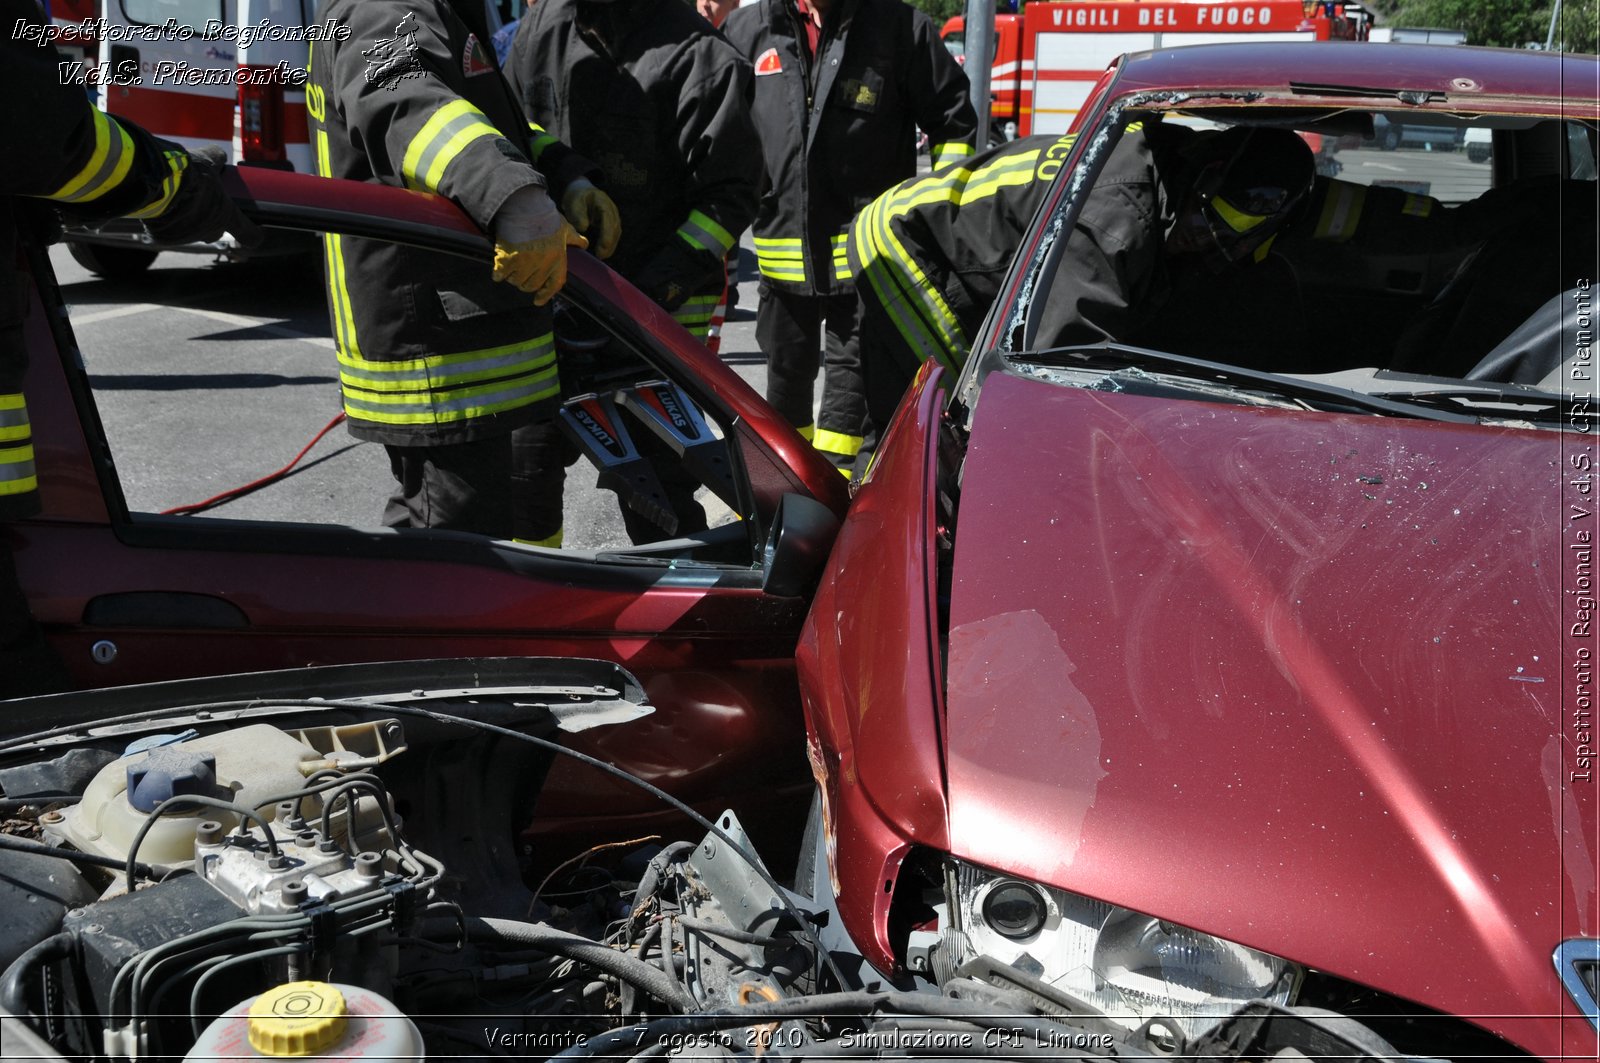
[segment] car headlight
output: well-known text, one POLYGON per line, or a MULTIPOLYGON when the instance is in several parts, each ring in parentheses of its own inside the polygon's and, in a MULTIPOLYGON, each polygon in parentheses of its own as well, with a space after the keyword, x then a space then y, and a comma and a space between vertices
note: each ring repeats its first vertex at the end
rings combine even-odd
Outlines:
POLYGON ((941 947, 956 967, 981 955, 1005 964, 1103 1011, 1109 1018, 1132 1029, 1152 1018, 1163 1017, 1184 1037, 1192 1039, 1255 998, 1286 1006, 1299 982, 1302 971, 1289 961, 1160 919, 1058 889, 956 862, 952 878, 958 914, 941 920, 941 947))

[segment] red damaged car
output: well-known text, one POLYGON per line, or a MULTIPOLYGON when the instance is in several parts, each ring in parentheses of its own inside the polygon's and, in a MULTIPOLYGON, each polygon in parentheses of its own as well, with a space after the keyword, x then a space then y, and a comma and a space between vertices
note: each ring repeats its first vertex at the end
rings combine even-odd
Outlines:
MULTIPOLYGON (((345 661, 546 654, 610 658, 614 665, 475 660, 228 677, 14 703, 0 761, 7 806, 62 796, 3 866, 29 933, 8 941, 0 1000, 49 1051, 200 1059, 247 1042, 260 1054, 332 1054, 358 1023, 275 1042, 273 1006, 332 1000, 394 1018, 397 1057, 491 1048, 568 1056, 1309 1059, 1592 1057, 1600 926, 1591 730, 1594 206, 1600 69, 1593 58, 1457 49, 1295 44, 1206 46, 1123 59, 1083 106, 1075 146, 959 376, 923 370, 839 528, 844 484, 740 383, 603 268, 576 268, 564 341, 572 351, 622 348, 591 380, 598 411, 647 432, 646 393, 659 383, 710 422, 698 474, 735 517, 703 536, 583 557, 454 535, 187 519, 128 511, 45 264, 29 324, 45 518, 7 528, 41 621, 87 686, 345 661), (1446 223, 1425 243, 1329 239, 1309 212, 1280 234, 1266 260, 1200 295, 1237 313, 1170 317, 1162 343, 1063 346, 1053 336, 1051 300, 1076 282, 1062 255, 1102 165, 1132 122, 1290 128, 1320 143, 1325 202, 1400 188, 1408 208, 1446 223), (551 765, 545 739, 590 752, 692 803, 758 804, 800 750, 799 699, 817 794, 792 891, 778 889, 729 813, 692 844, 568 866, 525 884, 513 839, 536 792, 542 829, 595 836, 595 821, 654 823, 655 799, 551 765), (1488 132, 1490 165, 1447 151, 1382 150, 1378 122, 1488 132)), ((404 240, 485 257, 488 244, 447 204, 406 193, 253 172, 238 193, 260 222, 404 240)))
MULTIPOLYGON (((34 254, 35 293, 26 333, 31 358, 25 393, 35 425, 43 514, 5 528, 36 617, 77 684, 89 688, 317 665, 458 657, 551 656, 609 659, 637 675, 662 716, 627 733, 575 735, 572 743, 714 811, 733 793, 753 793, 774 806, 804 794, 803 728, 793 673, 793 649, 812 584, 847 502, 843 480, 736 375, 598 261, 576 255, 559 315, 568 422, 579 444, 626 503, 660 513, 662 488, 638 444, 658 435, 719 505, 723 516, 708 532, 608 550, 556 550, 456 533, 164 512, 131 502, 134 473, 97 405, 116 397, 85 364, 47 258, 34 254)), ((339 231, 482 257, 488 240, 448 201, 399 190, 247 167, 234 170, 238 200, 258 221, 282 229, 339 231)), ((545 788, 540 832, 582 842, 597 813, 645 833, 660 817, 657 803, 565 763, 545 788)), ((154 415, 195 440, 206 411, 186 407, 154 415)), ((307 365, 332 367, 331 352, 312 349, 307 365)), ((282 299, 263 291, 260 304, 275 314, 282 299)))
POLYGON ((1201 46, 1123 58, 1080 112, 1072 178, 1056 181, 958 378, 925 366, 852 505, 803 634, 799 658, 819 802, 812 896, 832 906, 868 977, 928 988, 977 977, 1060 1013, 1105 1012, 1160 1046, 1195 1042, 1246 1001, 1320 1008, 1353 1017, 1403 1055, 1434 1058, 1593 1057, 1600 927, 1593 718, 1596 367, 1592 348, 1599 67, 1593 58, 1477 49, 1329 44, 1201 46), (1279 128, 1322 139, 1316 202, 1353 201, 1388 186, 1435 222, 1429 242, 1324 238, 1315 209, 1291 224, 1259 265, 1208 280, 1194 316, 1171 305, 1138 346, 1058 344, 1051 307, 1077 283, 1063 251, 1105 158, 1134 121, 1279 128), (1407 125, 1488 131, 1490 167, 1455 152, 1388 150, 1374 135, 1402 118, 1407 125))

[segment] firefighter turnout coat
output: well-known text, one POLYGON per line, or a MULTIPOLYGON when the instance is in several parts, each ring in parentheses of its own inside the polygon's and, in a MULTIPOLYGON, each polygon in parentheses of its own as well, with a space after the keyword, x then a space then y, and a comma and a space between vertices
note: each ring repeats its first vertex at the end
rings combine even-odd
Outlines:
POLYGON ((11 197, 35 197, 50 202, 77 217, 92 221, 124 215, 147 219, 161 213, 170 203, 189 159, 180 147, 152 137, 128 122, 112 117, 91 106, 81 86, 64 84, 57 65, 65 60, 42 36, 43 25, 34 4, 7 0, 0 4, 5 30, 0 39, 0 138, 11 160, 0 172, 0 520, 24 517, 37 511, 37 483, 31 427, 21 390, 26 357, 22 331, 28 293, 18 255, 17 215, 27 207, 11 197), (42 32, 31 39, 16 29, 25 20, 42 32))
POLYGON ((1062 136, 1033 136, 1012 141, 971 160, 901 184, 880 196, 857 216, 847 236, 847 259, 866 308, 880 326, 880 341, 894 342, 918 361, 936 360, 949 369, 959 369, 969 348, 971 336, 992 303, 1024 233, 1071 150, 1077 134, 1062 136))
POLYGON ((845 259, 844 238, 852 217, 885 189, 916 174, 916 128, 929 134, 935 168, 971 155, 976 122, 966 77, 944 46, 928 16, 898 0, 832 0, 812 59, 794 0, 760 0, 734 11, 724 25, 726 36, 753 65, 755 90, 752 110, 761 137, 767 175, 753 230, 760 272, 768 285, 803 295, 822 295, 853 290, 852 277, 845 259))
MULTIPOLYGON (((522 187, 551 183, 553 197, 588 166, 561 145, 547 145, 535 170, 527 124, 488 47, 445 0, 333 0, 322 9, 325 23, 338 31, 312 45, 307 100, 317 170, 320 175, 408 188, 447 196, 486 231, 504 201, 522 187)), ((349 432, 358 438, 401 446, 448 445, 494 436, 551 411, 560 393, 550 313, 511 285, 493 281, 491 264, 381 241, 330 234, 324 237, 330 313, 349 432)))
POLYGON ((673 315, 695 334, 703 337, 724 285, 722 262, 753 218, 761 168, 759 143, 749 110, 751 68, 705 20, 680 0, 641 0, 581 5, 574 0, 541 0, 522 19, 505 71, 530 120, 599 167, 600 184, 619 208, 623 238, 608 263, 625 277, 638 282, 662 262, 664 249, 704 252, 691 258, 703 276, 689 279, 693 292, 673 315), (604 26, 580 26, 579 14, 605 21, 604 26))

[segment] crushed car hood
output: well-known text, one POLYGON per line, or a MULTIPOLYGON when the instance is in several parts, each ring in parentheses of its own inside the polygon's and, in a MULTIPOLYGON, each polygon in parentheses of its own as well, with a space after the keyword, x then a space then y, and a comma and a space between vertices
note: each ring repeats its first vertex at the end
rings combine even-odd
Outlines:
POLYGON ((1578 591, 1588 586, 1592 498, 1571 483, 1595 454, 1590 436, 1121 396, 997 374, 986 382, 963 472, 950 610, 945 743, 952 851, 959 857, 1195 927, 1454 1014, 1472 1016, 1538 1052, 1551 1053, 1550 1034, 1491 1017, 1561 1013, 1564 999, 1550 956, 1562 939, 1596 934, 1596 811, 1574 703, 1588 675, 1576 672, 1578 591))

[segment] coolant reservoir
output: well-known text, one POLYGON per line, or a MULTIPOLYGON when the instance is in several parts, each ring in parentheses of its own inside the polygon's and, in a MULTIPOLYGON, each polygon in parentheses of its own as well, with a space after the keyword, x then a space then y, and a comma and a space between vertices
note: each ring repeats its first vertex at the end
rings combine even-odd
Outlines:
POLYGON ((185 1058, 186 1063, 220 1059, 280 1059, 313 1057, 324 1060, 417 1061, 424 1059, 424 1045, 415 1024, 384 996, 347 984, 302 981, 284 984, 240 1003, 210 1023, 185 1058))
MULTIPOLYGON (((316 770, 333 767, 346 771, 383 762, 405 748, 398 724, 391 720, 335 728, 323 727, 288 732, 266 723, 251 724, 150 749, 137 749, 102 768, 86 789, 80 804, 62 811, 59 825, 46 823, 47 832, 86 851, 122 860, 152 811, 164 798, 194 793, 220 796, 245 807, 260 809, 267 798, 301 789, 316 770)), ((150 828, 138 852, 140 862, 174 867, 193 861, 195 827, 202 820, 217 820, 227 829, 236 825, 235 815, 209 806, 165 815, 150 828)))

